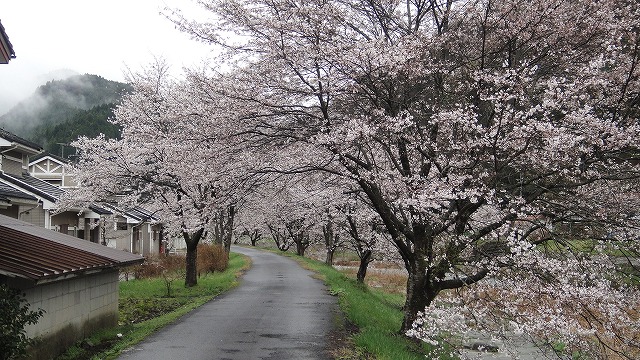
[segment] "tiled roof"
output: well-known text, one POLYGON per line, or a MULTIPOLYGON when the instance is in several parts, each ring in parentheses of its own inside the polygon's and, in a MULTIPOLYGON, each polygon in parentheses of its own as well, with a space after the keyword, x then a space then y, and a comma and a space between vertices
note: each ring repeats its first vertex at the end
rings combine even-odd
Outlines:
POLYGON ((110 211, 102 207, 94 205, 90 205, 92 206, 89 206, 89 209, 96 213, 100 215, 109 215, 114 214, 110 211))
POLYGON ((65 191, 46 182, 31 176, 27 174, 23 174, 20 176, 4 173, 0 173, 0 178, 4 179, 11 183, 46 199, 53 202, 57 201, 65 192, 65 191))
MULTIPOLYGON (((39 179, 28 174, 23 174, 20 176, 0 172, 0 179, 3 179, 21 188, 48 200, 52 202, 57 202, 66 192, 66 191, 39 179)), ((100 215, 108 215, 113 213, 99 206, 91 205, 89 209, 100 215)), ((7 185, 0 183, 0 185, 8 186, 7 185)))
POLYGON ((37 198, 31 195, 16 189, 6 184, 0 182, 0 198, 5 199, 13 198, 17 198, 31 200, 35 201, 38 199, 37 198))
POLYGON ((0 275, 24 278, 36 281, 41 281, 83 272, 109 268, 114 268, 141 263, 143 259, 141 256, 118 250, 43 228, 15 219, 0 215, 0 275))
POLYGON ((150 220, 155 221, 159 220, 148 210, 140 207, 133 207, 135 208, 127 209, 125 213, 125 214, 132 217, 136 218, 139 220, 144 221, 148 221, 150 220))
POLYGON ((152 221, 159 221, 159 219, 152 213, 148 210, 138 206, 131 208, 123 209, 119 208, 115 205, 106 203, 103 207, 110 209, 115 213, 117 213, 123 216, 128 217, 141 222, 152 221))
POLYGON ((38 152, 43 150, 42 146, 39 145, 28 140, 22 138, 12 133, 1 128, 0 129, 0 137, 5 139, 11 142, 17 143, 30 148, 34 150, 34 152, 38 152))

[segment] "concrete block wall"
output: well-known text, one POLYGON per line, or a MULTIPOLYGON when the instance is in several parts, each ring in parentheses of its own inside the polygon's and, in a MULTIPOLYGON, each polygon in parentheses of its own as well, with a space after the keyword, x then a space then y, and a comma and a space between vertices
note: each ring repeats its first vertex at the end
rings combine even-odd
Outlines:
POLYGON ((24 289, 24 291, 32 309, 41 308, 46 311, 37 324, 25 327, 28 337, 39 339, 31 353, 33 358, 42 358, 44 350, 46 355, 54 352, 58 354, 76 341, 85 337, 96 330, 117 325, 118 311, 118 297, 119 287, 117 270, 106 271, 24 289))
POLYGON ((20 206, 19 213, 20 211, 20 220, 25 221, 37 226, 41 227, 45 227, 45 218, 46 214, 44 209, 40 206, 34 208, 33 206, 20 206))

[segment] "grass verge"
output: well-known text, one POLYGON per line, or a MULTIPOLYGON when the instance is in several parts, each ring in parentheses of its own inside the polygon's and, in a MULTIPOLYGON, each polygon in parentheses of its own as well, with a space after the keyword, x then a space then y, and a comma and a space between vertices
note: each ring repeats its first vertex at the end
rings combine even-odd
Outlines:
POLYGON ((160 328, 169 324, 185 314, 209 301, 219 294, 236 286, 239 275, 250 266, 250 259, 240 254, 231 253, 227 270, 223 272, 204 275, 199 278, 197 286, 189 288, 184 287, 180 280, 176 280, 170 297, 166 297, 166 284, 163 278, 125 281, 120 283, 120 304, 127 304, 120 307, 121 324, 117 327, 98 332, 68 349, 66 353, 57 358, 57 360, 105 359, 115 359, 123 350, 136 344, 160 328))
POLYGON ((379 359, 408 360, 419 359, 424 360, 429 349, 426 344, 418 344, 410 341, 399 334, 403 316, 402 309, 405 299, 403 295, 397 294, 391 294, 359 284, 334 268, 315 260, 279 252, 281 254, 294 258, 304 267, 316 273, 321 280, 327 285, 330 293, 339 297, 339 306, 350 324, 354 325, 357 329, 351 336, 351 341, 355 348, 349 349, 340 349, 334 356, 338 359, 379 359))

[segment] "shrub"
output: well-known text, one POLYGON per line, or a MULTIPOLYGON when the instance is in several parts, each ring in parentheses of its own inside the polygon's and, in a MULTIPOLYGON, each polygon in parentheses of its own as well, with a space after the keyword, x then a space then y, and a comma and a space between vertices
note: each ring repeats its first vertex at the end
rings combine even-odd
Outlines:
POLYGON ((186 266, 186 257, 182 255, 169 255, 165 256, 159 256, 159 264, 162 270, 167 271, 176 271, 183 270, 186 266))
POLYGON ((24 328, 26 324, 36 324, 38 320, 43 314, 45 310, 29 311, 29 305, 20 292, 1 283, 0 288, 0 359, 5 360, 19 357, 25 354, 27 346, 33 341, 27 337, 24 328))
POLYGON ((136 279, 146 279, 159 277, 163 276, 164 273, 177 271, 185 267, 185 257, 177 255, 168 255, 166 256, 162 255, 157 257, 151 257, 145 258, 145 261, 141 265, 135 266, 133 272, 136 279))
POLYGON ((224 247, 218 244, 199 244, 197 252, 197 267, 198 273, 212 272, 216 271, 221 272, 227 269, 229 259, 224 247))
POLYGON ((143 263, 134 267, 133 272, 135 279, 147 279, 157 277, 161 274, 161 270, 158 265, 156 259, 149 258, 145 258, 143 263))

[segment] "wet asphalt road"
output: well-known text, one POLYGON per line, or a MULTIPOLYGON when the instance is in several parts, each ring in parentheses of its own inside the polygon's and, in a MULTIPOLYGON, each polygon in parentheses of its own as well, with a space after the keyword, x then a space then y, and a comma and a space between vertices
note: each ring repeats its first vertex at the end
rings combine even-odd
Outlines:
POLYGON ((327 348, 328 334, 334 326, 337 312, 336 298, 329 295, 322 282, 311 277, 312 273, 303 269, 293 260, 274 254, 253 249, 234 247, 232 251, 251 256, 253 266, 242 278, 238 287, 191 312, 172 324, 160 330, 141 343, 123 352, 119 359, 136 360, 176 359, 183 360, 218 359, 329 359, 327 348))

